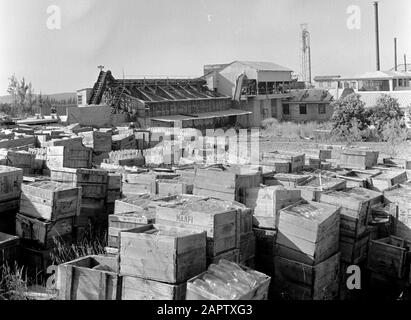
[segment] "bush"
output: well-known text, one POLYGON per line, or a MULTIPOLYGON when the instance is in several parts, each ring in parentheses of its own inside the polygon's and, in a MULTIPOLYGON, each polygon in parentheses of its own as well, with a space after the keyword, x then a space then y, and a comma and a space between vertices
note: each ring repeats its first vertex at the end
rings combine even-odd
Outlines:
POLYGON ((385 124, 384 124, 382 132, 382 136, 384 140, 385 141, 389 142, 390 145, 398 145, 402 143, 407 140, 408 131, 403 120, 399 120, 393 119, 385 124))
MULTIPOLYGON (((375 106, 370 110, 370 118, 371 122, 375 127, 378 133, 382 134, 384 130, 384 126, 392 120, 396 120, 398 122, 402 117, 403 119, 404 114, 400 108, 398 100, 386 94, 382 94, 378 99, 375 106)), ((405 122, 403 125, 405 126, 405 122)))
POLYGON ((370 123, 368 117, 368 113, 365 109, 365 103, 360 100, 360 94, 351 94, 343 98, 338 100, 332 103, 333 109, 334 107, 334 112, 331 119, 332 123, 332 128, 333 134, 340 136, 358 135, 358 131, 361 131, 367 128, 370 123), (352 130, 356 131, 352 133, 349 132, 352 130))

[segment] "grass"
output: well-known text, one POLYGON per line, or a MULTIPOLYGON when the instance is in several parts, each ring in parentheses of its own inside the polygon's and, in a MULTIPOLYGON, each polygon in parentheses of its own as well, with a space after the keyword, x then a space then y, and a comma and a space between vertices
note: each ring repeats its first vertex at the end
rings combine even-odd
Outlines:
POLYGON ((19 266, 16 262, 12 268, 6 261, 0 268, 1 269, 0 276, 0 300, 25 300, 25 293, 27 292, 28 284, 28 279, 27 274, 24 267, 19 266))
MULTIPOLYGON (((106 245, 107 228, 101 227, 94 225, 89 225, 85 230, 84 234, 81 240, 75 243, 69 242, 60 237, 53 238, 54 247, 50 254, 52 265, 57 265, 89 255, 97 255, 106 253, 104 249, 106 245)), ((30 273, 26 266, 19 266, 16 261, 12 267, 6 262, 0 265, 0 300, 28 300, 31 286, 40 289, 47 290, 46 285, 48 275, 43 271, 34 274, 30 273)))
POLYGON ((285 122, 279 122, 277 119, 271 118, 262 121, 262 126, 266 135, 273 137, 282 137, 292 139, 302 139, 307 138, 311 139, 314 138, 314 131, 319 129, 323 129, 327 127, 326 123, 309 122, 305 123, 285 122))

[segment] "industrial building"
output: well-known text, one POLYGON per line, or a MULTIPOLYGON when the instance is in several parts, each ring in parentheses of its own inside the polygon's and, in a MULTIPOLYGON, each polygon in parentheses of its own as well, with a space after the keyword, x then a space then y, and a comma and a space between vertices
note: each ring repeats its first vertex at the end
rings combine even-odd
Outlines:
POLYGON ((294 82, 292 78, 292 70, 271 62, 234 61, 228 64, 216 64, 204 66, 204 78, 207 82, 208 89, 223 95, 230 96, 234 101, 238 108, 252 113, 250 120, 251 126, 260 126, 262 120, 273 117, 282 120, 282 100, 290 97, 289 92, 294 82))
POLYGON ((314 78, 317 88, 326 89, 333 95, 334 99, 340 98, 344 90, 348 88, 361 95, 361 99, 365 102, 367 107, 371 107, 374 106, 378 98, 383 94, 387 94, 395 98, 397 98, 402 108, 406 108, 411 100, 411 72, 393 71, 376 71, 372 72, 367 72, 363 74, 354 76, 320 76, 314 78))
POLYGON ((303 90, 291 90, 289 98, 283 101, 282 114, 283 118, 281 119, 288 121, 302 122, 311 121, 329 121, 333 113, 333 108, 331 104, 333 97, 327 90, 321 89, 305 89, 303 90))
POLYGON ((99 105, 111 107, 112 113, 119 114, 123 113, 130 115, 130 120, 136 123, 139 127, 144 128, 152 126, 173 127, 171 126, 192 127, 200 129, 239 125, 248 126, 248 116, 251 112, 243 110, 233 109, 231 97, 213 90, 209 90, 204 79, 200 78, 194 79, 146 79, 115 79, 110 71, 101 71, 93 88, 80 90, 77 92, 79 106, 92 106, 99 105))

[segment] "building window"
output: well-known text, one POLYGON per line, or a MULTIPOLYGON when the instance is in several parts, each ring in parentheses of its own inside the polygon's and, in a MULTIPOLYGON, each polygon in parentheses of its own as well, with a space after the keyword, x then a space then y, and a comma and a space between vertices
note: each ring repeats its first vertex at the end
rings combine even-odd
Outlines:
POLYGON ((81 105, 82 104, 82 100, 83 96, 82 95, 78 95, 77 98, 78 104, 81 105))
POLYGON ((283 113, 284 115, 288 115, 290 114, 289 105, 284 104, 283 107, 283 113))
POLYGON ((300 114, 307 114, 307 105, 305 104, 300 104, 299 106, 300 114))
POLYGON ((326 108, 325 104, 319 104, 318 107, 318 113, 321 114, 326 114, 326 108))
POLYGON ((398 79, 399 84, 398 84, 400 87, 403 86, 403 80, 402 79, 398 79))

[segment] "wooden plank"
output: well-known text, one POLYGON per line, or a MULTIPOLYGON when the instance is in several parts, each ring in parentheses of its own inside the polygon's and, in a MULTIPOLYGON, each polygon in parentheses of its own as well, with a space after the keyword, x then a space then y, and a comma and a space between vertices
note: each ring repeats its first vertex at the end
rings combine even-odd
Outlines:
POLYGON ((206 234, 179 228, 156 225, 149 225, 130 230, 121 232, 120 241, 120 274, 125 275, 147 278, 153 280, 171 283, 180 283, 205 270, 206 266, 206 234))
POLYGON ((119 300, 121 296, 122 279, 118 274, 118 270, 117 259, 113 257, 101 256, 87 256, 58 266, 58 275, 57 288, 59 292, 59 300, 119 300))
POLYGON ((186 290, 186 283, 179 284, 175 285, 137 277, 124 276, 123 279, 122 296, 122 300, 185 300, 186 290))

